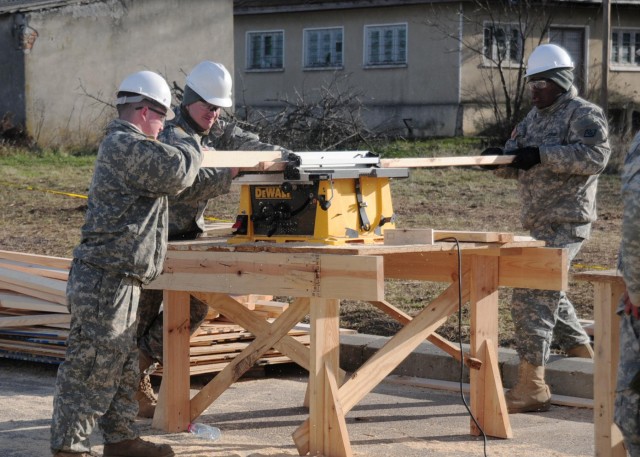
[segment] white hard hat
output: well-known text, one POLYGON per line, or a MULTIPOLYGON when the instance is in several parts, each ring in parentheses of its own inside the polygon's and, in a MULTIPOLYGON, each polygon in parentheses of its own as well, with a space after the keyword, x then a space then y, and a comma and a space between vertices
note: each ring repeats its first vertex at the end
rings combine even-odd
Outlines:
POLYGON ((145 70, 131 74, 124 79, 119 87, 118 92, 126 92, 135 94, 139 94, 139 97, 133 96, 121 96, 116 100, 116 104, 132 103, 141 101, 145 98, 155 101, 167 109, 167 120, 173 119, 175 115, 171 108, 171 92, 169 86, 163 77, 154 72, 145 70))
POLYGON ((574 63, 566 50, 559 46, 554 44, 544 44, 535 48, 529 57, 525 77, 527 77, 550 70, 563 68, 572 69, 574 68, 574 63))
POLYGON ((209 61, 204 61, 196 65, 189 74, 186 79, 186 84, 205 101, 210 104, 221 107, 228 107, 232 106, 232 77, 225 67, 221 64, 209 61))

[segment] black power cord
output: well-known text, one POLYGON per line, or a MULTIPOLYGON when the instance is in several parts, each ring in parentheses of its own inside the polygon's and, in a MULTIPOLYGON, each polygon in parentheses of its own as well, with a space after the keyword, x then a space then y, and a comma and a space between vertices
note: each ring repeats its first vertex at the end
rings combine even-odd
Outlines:
POLYGON ((458 311, 458 333, 460 356, 459 392, 463 403, 469 415, 472 419, 475 425, 482 435, 483 441, 483 455, 487 457, 487 438, 484 431, 472 413, 464 395, 463 389, 464 361, 464 355, 462 343, 462 331, 461 327, 462 319, 462 264, 461 251, 458 239, 454 237, 448 237, 439 241, 452 241, 456 244, 457 256, 458 291, 459 302, 458 311))

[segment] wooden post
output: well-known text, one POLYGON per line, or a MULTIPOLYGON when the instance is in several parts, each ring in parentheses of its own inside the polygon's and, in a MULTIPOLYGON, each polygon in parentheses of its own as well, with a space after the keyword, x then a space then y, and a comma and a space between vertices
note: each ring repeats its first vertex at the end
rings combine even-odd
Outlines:
POLYGON ((626 457, 626 450, 624 449, 621 432, 613 422, 614 407, 617 377, 617 371, 619 356, 619 318, 616 313, 617 303, 625 289, 622 283, 594 282, 594 319, 595 323, 594 334, 595 347, 594 362, 594 422, 596 457, 626 457))
POLYGON ((172 433, 186 431, 190 421, 190 376, 189 365, 190 333, 189 329, 190 321, 189 307, 190 303, 190 296, 188 292, 164 291, 163 320, 163 376, 159 395, 159 399, 152 423, 152 427, 164 430, 172 433))
MULTIPOLYGON (((474 417, 486 435, 502 438, 511 438, 513 435, 508 414, 500 377, 497 357, 498 351, 498 293, 499 261, 498 257, 474 256, 467 260, 471 262, 470 280, 471 334, 470 356, 480 359, 482 363, 480 370, 471 370, 470 374, 471 396, 471 411, 474 417)), ((477 436, 481 433, 473 420, 471 426, 471 433, 477 436)))

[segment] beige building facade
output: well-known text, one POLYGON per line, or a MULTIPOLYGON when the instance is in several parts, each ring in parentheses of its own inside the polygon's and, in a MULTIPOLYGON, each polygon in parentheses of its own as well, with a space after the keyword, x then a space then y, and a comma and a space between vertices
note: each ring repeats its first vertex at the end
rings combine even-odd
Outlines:
MULTIPOLYGON (((490 12, 480 9, 475 1, 370 0, 365 2, 351 1, 321 1, 235 0, 235 55, 236 109, 273 109, 285 100, 316 96, 325 88, 341 80, 344 90, 351 88, 362 94, 363 114, 369 128, 393 129, 402 134, 419 137, 436 136, 474 135, 483 131, 494 118, 493 99, 501 103, 507 100, 502 85, 502 77, 509 92, 517 86, 519 61, 527 56, 538 43, 547 42, 559 43, 570 52, 576 64, 576 83, 583 96, 599 103, 601 87, 603 13, 601 1, 560 1, 529 5, 519 12, 505 12, 498 1, 490 12), (496 69, 499 60, 503 71, 496 69)), ((613 2, 611 18, 611 60, 608 88, 611 112, 615 117, 640 103, 640 84, 640 49, 640 1, 630 0, 625 2, 613 2)), ((521 111, 530 109, 524 90, 521 111)))
POLYGON ((49 147, 95 145, 103 133, 103 128, 115 113, 112 106, 119 83, 127 75, 138 70, 151 70, 160 73, 170 82, 183 86, 185 75, 198 62, 205 59, 219 61, 233 73, 233 0, 193 0, 183 1, 159 0, 29 1, 3 1, 0 5, 0 47, 2 54, 0 61, 0 116, 11 114, 14 123, 25 125, 27 131, 40 145, 49 147))

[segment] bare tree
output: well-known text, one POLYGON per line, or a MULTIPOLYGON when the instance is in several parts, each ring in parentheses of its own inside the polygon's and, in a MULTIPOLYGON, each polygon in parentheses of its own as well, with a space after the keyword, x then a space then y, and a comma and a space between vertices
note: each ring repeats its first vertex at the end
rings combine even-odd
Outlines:
POLYGON ((523 115, 526 108, 525 99, 525 83, 524 76, 526 68, 524 49, 525 43, 532 41, 539 44, 548 31, 552 18, 545 6, 545 2, 534 2, 530 0, 473 0, 460 7, 459 14, 465 29, 479 32, 461 34, 434 9, 433 13, 426 23, 440 32, 446 37, 459 42, 463 50, 471 53, 474 58, 479 58, 484 63, 478 67, 482 74, 483 86, 468 93, 479 105, 490 108, 493 117, 482 122, 483 133, 500 138, 506 138, 523 115))
POLYGON ((327 83, 306 92, 295 91, 294 96, 270 100, 267 102, 274 102, 274 109, 256 109, 245 105, 240 118, 236 119, 242 126, 260 135, 262 141, 285 146, 293 150, 322 150, 345 149, 364 146, 371 150, 375 149, 371 142, 383 138, 391 132, 383 127, 372 130, 366 127, 362 117, 365 108, 363 91, 349 84, 350 74, 336 74, 327 83))

